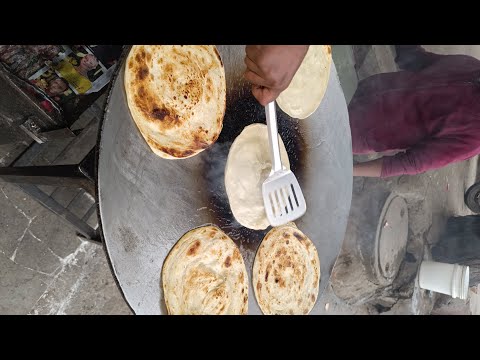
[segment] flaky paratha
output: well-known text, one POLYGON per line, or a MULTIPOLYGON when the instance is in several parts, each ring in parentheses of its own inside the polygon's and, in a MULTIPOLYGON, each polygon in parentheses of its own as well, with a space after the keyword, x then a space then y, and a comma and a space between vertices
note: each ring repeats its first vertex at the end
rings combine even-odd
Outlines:
POLYGON ((215 226, 208 225, 189 231, 177 242, 168 255, 164 263, 162 271, 162 278, 165 302, 169 314, 178 315, 235 315, 246 314, 248 310, 248 277, 244 262, 239 250, 235 244, 222 230, 215 226))
POLYGON ((277 103, 281 109, 291 117, 299 119, 304 119, 314 113, 319 106, 324 96, 328 84, 332 59, 330 45, 310 45, 309 49, 302 63, 293 78, 287 89, 280 94, 277 99, 277 103))
POLYGON ((126 61, 124 82, 128 105, 132 116, 139 130, 153 152, 163 158, 170 159, 188 158, 197 154, 207 148, 216 141, 222 129, 226 100, 226 91, 225 74, 222 61, 215 46, 207 45, 134 45, 131 49, 126 61))
POLYGON ((274 228, 267 233, 257 251, 254 262, 252 283, 257 301, 263 313, 270 315, 287 315, 308 314, 315 304, 319 292, 320 264, 316 248, 309 238, 294 225, 290 223, 284 226, 274 228))

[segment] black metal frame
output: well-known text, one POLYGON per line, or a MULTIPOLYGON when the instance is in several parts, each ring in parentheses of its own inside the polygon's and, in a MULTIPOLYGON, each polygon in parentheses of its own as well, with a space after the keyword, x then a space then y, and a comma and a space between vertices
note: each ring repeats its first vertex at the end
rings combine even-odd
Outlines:
POLYGON ((29 166, 17 167, 13 166, 5 167, 0 167, 0 178, 7 182, 19 184, 20 188, 33 197, 48 209, 60 217, 74 226, 80 234, 76 234, 86 239, 99 243, 101 242, 98 231, 87 224, 87 221, 95 209, 97 204, 93 205, 81 219, 52 198, 36 186, 39 185, 46 185, 60 187, 82 188, 95 198, 95 177, 94 173, 95 169, 96 153, 96 148, 93 148, 79 164, 69 165, 33 166, 29 166))

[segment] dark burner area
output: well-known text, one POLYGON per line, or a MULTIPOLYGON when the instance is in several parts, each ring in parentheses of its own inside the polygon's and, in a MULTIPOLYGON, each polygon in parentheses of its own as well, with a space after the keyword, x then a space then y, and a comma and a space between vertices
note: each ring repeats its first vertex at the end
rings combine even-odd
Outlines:
MULTIPOLYGON (((216 143, 204 153, 203 157, 205 169, 204 186, 207 192, 208 201, 211 212, 211 221, 227 233, 237 245, 241 245, 247 249, 255 251, 261 241, 270 228, 263 230, 252 230, 244 227, 235 220, 231 211, 224 183, 224 172, 229 150, 232 143, 245 127, 254 123, 266 123, 264 107, 260 105, 249 91, 244 91, 242 95, 234 95, 227 99, 227 108, 224 118, 223 129, 216 143)), ((277 105, 277 113, 278 129, 289 155, 291 170, 300 178, 303 169, 301 154, 305 154, 305 146, 298 130, 298 121, 289 117, 277 105)))

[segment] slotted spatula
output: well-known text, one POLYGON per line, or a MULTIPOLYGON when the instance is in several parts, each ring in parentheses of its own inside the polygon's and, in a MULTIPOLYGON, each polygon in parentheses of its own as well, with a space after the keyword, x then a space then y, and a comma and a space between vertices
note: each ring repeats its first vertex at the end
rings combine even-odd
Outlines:
POLYGON ((302 191, 296 178, 292 171, 284 167, 281 162, 277 126, 275 102, 271 101, 265 108, 271 156, 272 160, 272 169, 268 178, 263 182, 262 189, 264 205, 268 220, 272 226, 279 226, 295 220, 302 216, 306 211, 306 203, 302 191))

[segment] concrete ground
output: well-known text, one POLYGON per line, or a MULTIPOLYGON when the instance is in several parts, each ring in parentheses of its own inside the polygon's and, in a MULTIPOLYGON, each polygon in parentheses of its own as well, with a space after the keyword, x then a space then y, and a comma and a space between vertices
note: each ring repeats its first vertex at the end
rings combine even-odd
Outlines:
POLYGON ((93 243, 79 240, 72 228, 60 221, 56 216, 20 191, 16 186, 0 181, 0 228, 4 231, 0 232, 0 314, 131 314, 130 310, 124 301, 111 275, 102 247, 93 243))
MULTIPOLYGON (((0 314, 131 314, 114 281, 102 247, 92 243, 79 240, 72 228, 22 192, 18 187, 0 181, 0 240, 0 314)), ((407 251, 417 255, 413 267, 424 257, 428 258, 430 245, 436 241, 448 217, 455 214, 462 215, 470 214, 463 203, 463 193, 475 180, 477 169, 477 158, 468 161, 451 165, 439 170, 416 176, 404 176, 383 182, 388 188, 406 198, 409 207, 410 233, 407 251)), ((470 301, 466 302, 432 295, 415 289, 414 293, 399 300, 385 311, 369 305, 349 305, 335 294, 331 286, 319 300, 323 305, 325 314, 464 314, 480 311, 480 302, 474 293, 479 289, 472 289, 470 301)), ((397 70, 393 61, 394 51, 391 46, 353 46, 342 45, 333 47, 333 56, 346 97, 349 102, 355 91, 358 81, 374 73, 397 70)), ((445 53, 466 53, 480 57, 480 47, 464 46, 426 46, 430 50, 445 53)), ((7 165, 13 148, 3 145, 0 148, 0 166, 7 165)), ((354 196, 364 190, 362 179, 355 179, 354 196)), ((348 242, 345 243, 342 255, 349 251, 348 242)))

